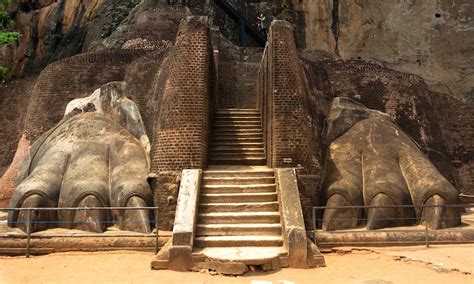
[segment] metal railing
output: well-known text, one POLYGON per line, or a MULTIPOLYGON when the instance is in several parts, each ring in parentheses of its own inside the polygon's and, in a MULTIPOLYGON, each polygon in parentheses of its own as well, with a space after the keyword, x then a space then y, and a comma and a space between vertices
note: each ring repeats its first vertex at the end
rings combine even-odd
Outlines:
MULTIPOLYGON (((31 245, 32 229, 35 224, 40 225, 54 225, 56 226, 66 224, 76 225, 79 224, 84 224, 87 222, 48 220, 33 220, 32 215, 37 212, 54 211, 56 212, 61 211, 99 211, 122 210, 126 211, 143 210, 153 210, 155 214, 154 215, 156 218, 158 207, 73 207, 53 208, 42 207, 38 208, 0 208, 0 212, 22 211, 26 211, 26 221, 14 221, 10 223, 16 227, 19 225, 25 225, 27 231, 22 235, 27 237, 25 251, 26 257, 30 256, 31 245)), ((155 236, 155 253, 157 253, 159 249, 159 244, 158 237, 159 239, 158 220, 154 219, 149 220, 150 227, 154 229, 151 234, 145 234, 131 231, 127 234, 128 231, 123 231, 119 234, 114 234, 113 237, 148 236, 155 236)), ((102 237, 109 237, 105 232, 99 233, 95 233, 87 231, 83 231, 80 233, 62 234, 61 237, 73 236, 102 237)), ((108 226, 114 225, 118 223, 116 220, 103 220, 98 223, 108 226)), ((46 233, 40 235, 43 237, 54 237, 58 234, 50 234, 46 233)), ((126 223, 141 223, 141 220, 127 220, 126 223)), ((47 232, 47 230, 43 230, 42 232, 47 232)))
MULTIPOLYGON (((367 214, 356 214, 357 216, 345 218, 330 218, 334 221, 355 221, 359 225, 355 228, 323 231, 321 227, 324 220, 324 210, 331 209, 356 209, 363 210, 367 213, 367 209, 388 209, 392 208, 399 209, 408 209, 443 208, 447 208, 460 210, 460 212, 467 211, 474 208, 474 204, 457 204, 453 205, 391 205, 369 206, 362 205, 356 206, 317 206, 312 208, 312 233, 336 234, 362 234, 366 235, 384 233, 419 233, 423 232, 424 236, 424 246, 430 247, 430 233, 450 232, 448 233, 472 232, 474 236, 474 212, 472 212, 472 228, 466 228, 468 224, 463 223, 463 214, 461 214, 461 225, 457 227, 435 230, 428 228, 429 221, 440 217, 442 221, 460 218, 447 216, 439 217, 433 216, 420 218, 415 216, 414 211, 412 216, 406 217, 384 217, 370 218, 373 220, 395 221, 407 224, 380 229, 370 230, 365 230, 364 224, 368 221, 367 214)), ((474 240, 459 240, 460 243, 470 242, 474 242, 474 240)), ((450 239, 449 243, 457 242, 450 239)))
POLYGON ((250 32, 261 45, 264 46, 266 42, 266 35, 261 32, 259 26, 257 18, 258 18, 258 14, 253 10, 249 3, 245 1, 240 0, 236 1, 220 0, 213 0, 223 8, 225 12, 233 17, 238 19, 240 27, 240 39, 239 39, 241 47, 245 46, 245 33, 246 29, 250 32))

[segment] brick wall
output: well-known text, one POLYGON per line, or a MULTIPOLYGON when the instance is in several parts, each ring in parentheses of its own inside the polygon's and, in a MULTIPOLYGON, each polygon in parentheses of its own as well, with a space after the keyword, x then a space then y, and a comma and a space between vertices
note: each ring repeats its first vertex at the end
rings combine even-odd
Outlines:
POLYGON ((464 103, 455 98, 441 94, 431 93, 431 99, 437 119, 441 127, 444 141, 448 151, 448 155, 451 162, 455 169, 455 181, 458 188, 462 194, 474 196, 474 107, 464 103))
POLYGON ((158 213, 156 217, 157 225, 160 230, 172 230, 173 228, 176 208, 178 196, 181 177, 181 171, 171 171, 169 172, 162 172, 158 173, 157 178, 153 179, 151 183, 154 193, 154 203, 158 208, 158 213))
POLYGON ((181 22, 176 40, 175 45, 169 49, 156 75, 153 88, 154 96, 153 101, 158 103, 157 109, 149 111, 155 115, 151 126, 149 121, 145 120, 145 124, 153 128, 151 137, 152 143, 151 171, 159 176, 152 182, 155 206, 159 207, 157 219, 159 228, 165 230, 172 230, 178 194, 181 171, 187 168, 205 168, 207 157, 209 122, 209 106, 210 90, 209 81, 211 58, 210 32, 206 24, 198 17, 190 17, 181 22))
POLYGON ((255 109, 257 106, 256 80, 263 52, 263 48, 240 48, 234 45, 227 40, 221 40, 219 56, 219 73, 217 99, 218 107, 223 108, 250 108, 255 109))
POLYGON ((300 60, 296 49, 293 32, 289 23, 281 21, 274 21, 270 29, 267 44, 261 64, 258 76, 259 80, 257 89, 260 97, 260 106, 264 115, 265 140, 267 153, 267 159, 271 167, 294 167, 298 168, 300 196, 307 226, 311 225, 311 208, 316 202, 320 179, 319 175, 320 171, 319 133, 310 116, 306 83, 304 78, 300 60))
POLYGON ((36 79, 33 77, 2 84, 0 84, 0 176, 2 176, 9 166, 13 159, 20 139, 22 135, 25 123, 26 113, 31 94, 31 90, 36 79))
POLYGON ((62 119, 66 105, 72 100, 76 98, 88 96, 96 89, 102 85, 112 81, 123 81, 126 67, 133 61, 146 53, 145 51, 137 50, 108 50, 99 52, 82 54, 48 65, 41 73, 36 81, 31 94, 31 99, 28 105, 25 128, 27 139, 34 141, 43 133, 51 128, 62 119))
POLYGON ((207 160, 209 91, 208 81, 210 57, 210 47, 209 30, 206 24, 198 17, 191 17, 181 23, 175 45, 171 51, 169 62, 169 76, 165 84, 163 97, 158 119, 155 121, 153 141, 156 142, 152 150, 152 171, 156 172, 167 171, 180 171, 186 168, 204 168, 207 160))
POLYGON ((290 25, 286 22, 280 21, 274 21, 271 27, 267 45, 259 72, 259 85, 258 89, 261 101, 261 106, 265 116, 266 140, 269 157, 271 167, 302 167, 309 173, 319 172, 319 156, 315 137, 310 133, 315 133, 314 126, 310 117, 307 99, 307 90, 293 36, 293 32, 290 25))
POLYGON ((164 83, 168 77, 167 66, 169 51, 159 52, 154 51, 134 61, 127 67, 124 79, 127 83, 126 96, 137 104, 139 110, 151 143, 153 144, 154 122, 158 115, 164 90, 164 83))

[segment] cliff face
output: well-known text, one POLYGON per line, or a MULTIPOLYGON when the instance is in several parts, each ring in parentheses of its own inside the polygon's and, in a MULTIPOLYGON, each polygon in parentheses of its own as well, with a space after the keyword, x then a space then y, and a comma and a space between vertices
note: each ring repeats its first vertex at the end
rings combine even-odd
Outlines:
MULTIPOLYGON (((273 0, 247 0, 248 4, 253 6, 256 12, 272 13, 279 18, 288 20, 294 24, 298 45, 309 50, 318 50, 333 56, 339 56, 345 60, 354 59, 375 60, 392 69, 421 76, 432 91, 453 95, 466 101, 474 101, 474 3, 470 0, 445 0, 427 1, 405 0, 273 0)), ((16 77, 37 73, 49 63, 83 52, 100 50, 105 48, 120 47, 126 38, 131 25, 144 20, 136 17, 137 11, 152 10, 166 1, 134 0, 17 0, 13 11, 16 16, 17 27, 23 35, 15 46, 0 48, 0 63, 13 69, 10 75, 16 77)), ((192 1, 190 9, 200 14, 209 14, 211 23, 220 24, 233 21, 216 12, 214 8, 206 8, 206 0, 192 1)), ((220 25, 225 32, 230 24, 220 25)), ((230 38, 239 36, 230 34, 230 38)))
POLYGON ((134 21, 133 16, 138 9, 144 5, 137 5, 144 1, 136 0, 117 0, 113 1, 99 0, 16 0, 11 10, 15 17, 16 27, 22 35, 16 44, 2 47, 1 51, 3 60, 0 64, 10 67, 11 71, 10 76, 16 77, 38 73, 48 64, 62 58, 66 58, 79 53, 105 48, 120 47, 126 37, 118 37, 117 34, 126 30, 125 26, 134 21))
POLYGON ((355 59, 376 60, 393 69, 418 75, 422 77, 433 91, 450 94, 467 101, 474 101, 474 2, 470 0, 447 0, 427 1, 405 0, 307 0, 305 1, 287 1, 288 9, 296 11, 295 21, 305 26, 297 28, 300 45, 312 50, 322 50, 330 54, 337 55, 346 60, 355 59))

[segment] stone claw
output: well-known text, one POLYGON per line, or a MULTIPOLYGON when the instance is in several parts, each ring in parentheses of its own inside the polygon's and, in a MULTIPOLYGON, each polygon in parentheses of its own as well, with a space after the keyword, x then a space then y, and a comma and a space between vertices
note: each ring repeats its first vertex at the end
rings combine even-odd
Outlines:
MULTIPOLYGON (((354 208, 343 208, 339 209, 326 209, 324 212, 322 227, 323 230, 329 231, 345 229, 349 229, 357 227, 358 217, 360 209, 354 208)), ((343 195, 339 194, 333 194, 328 200, 326 206, 330 208, 332 207, 347 206, 351 205, 343 195)))
POLYGON ((421 216, 421 221, 425 223, 430 229, 439 229, 457 226, 461 223, 459 216, 458 208, 454 208, 446 206, 446 202, 444 198, 439 195, 433 195, 425 201, 424 205, 429 207, 424 207, 421 216))
MULTIPOLYGON (((107 218, 108 213, 104 210, 77 210, 74 215, 73 223, 72 227, 75 229, 94 232, 100 233, 105 231, 106 227, 107 218)), ((77 207, 80 208, 88 208, 101 207, 103 206, 99 200, 95 196, 91 195, 86 195, 80 202, 77 207)))
MULTIPOLYGON (((44 221, 49 219, 45 216, 46 212, 42 211, 33 211, 31 214, 31 220, 30 218, 31 226, 31 232, 41 231, 47 229, 48 225, 44 221)), ((38 194, 33 194, 25 199, 22 204, 21 208, 40 208, 45 207, 44 199, 38 194)), ((16 227, 25 232, 27 232, 28 220, 28 210, 21 210, 18 214, 17 222, 16 227)))
MULTIPOLYGON (((127 210, 124 212, 123 219, 120 225, 121 230, 133 231, 143 233, 151 233, 150 218, 150 213, 148 209, 138 209, 136 210, 127 210)), ((132 196, 127 202, 126 206, 131 208, 136 207, 147 207, 146 202, 141 198, 137 196, 132 196)))

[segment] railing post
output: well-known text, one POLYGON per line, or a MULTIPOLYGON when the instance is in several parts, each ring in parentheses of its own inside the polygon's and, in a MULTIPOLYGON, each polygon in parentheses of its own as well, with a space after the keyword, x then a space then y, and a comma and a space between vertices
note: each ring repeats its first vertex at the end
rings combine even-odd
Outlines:
POLYGON ((313 232, 316 232, 316 208, 314 207, 312 207, 312 219, 313 223, 312 221, 313 225, 312 223, 313 227, 313 232))
POLYGON ((30 208, 28 208, 27 213, 27 235, 26 252, 26 257, 29 258, 30 254, 30 242, 31 232, 32 218, 32 214, 33 210, 30 208))
POLYGON ((429 247, 429 242, 428 227, 428 223, 426 219, 425 221, 425 244, 428 249, 429 247))
POLYGON ((240 30, 239 39, 240 47, 245 47, 245 20, 242 18, 240 18, 239 21, 240 26, 240 30))
POLYGON ((158 220, 158 209, 154 209, 156 210, 155 217, 155 248, 155 254, 157 254, 159 250, 159 237, 158 220))

